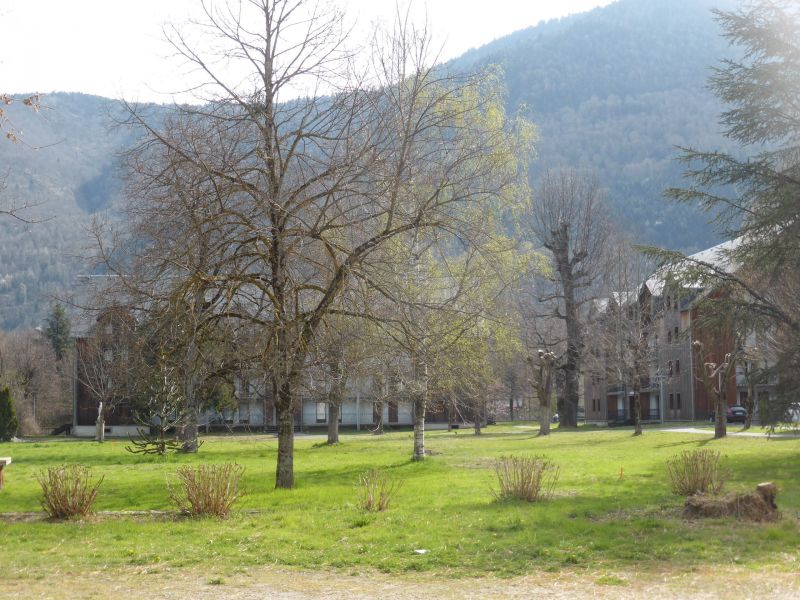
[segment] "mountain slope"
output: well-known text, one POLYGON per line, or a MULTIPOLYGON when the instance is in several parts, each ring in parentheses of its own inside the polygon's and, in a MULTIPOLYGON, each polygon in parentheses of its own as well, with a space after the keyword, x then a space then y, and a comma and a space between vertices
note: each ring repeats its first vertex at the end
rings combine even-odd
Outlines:
POLYGON ((727 148, 729 144, 720 134, 717 120, 721 107, 705 85, 711 66, 732 53, 710 13, 710 7, 731 8, 733 3, 726 0, 622 0, 609 6, 523 30, 464 55, 451 64, 455 69, 470 70, 498 63, 506 74, 509 109, 521 108, 539 125, 541 137, 533 173, 548 167, 571 166, 595 170, 607 190, 608 198, 637 240, 691 251, 707 247, 717 241, 703 215, 663 200, 663 188, 680 183, 682 166, 675 162, 676 146, 727 148))
MULTIPOLYGON (((499 63, 505 72, 510 110, 522 109, 538 124, 540 135, 533 175, 548 167, 571 166, 595 170, 613 208, 637 241, 694 251, 717 243, 704 215, 662 199, 663 188, 680 182, 681 166, 674 161, 676 145, 727 149, 727 142, 719 133, 717 119, 721 106, 704 86, 711 66, 730 53, 708 8, 712 5, 730 8, 732 0, 622 0, 609 6, 525 29, 469 52, 448 64, 452 69, 467 70, 499 63)), ((7 173, 5 189, 0 194, 2 202, 42 203, 27 215, 51 220, 31 225, 0 217, 0 328, 39 325, 52 296, 64 294, 84 268, 80 258, 89 242, 85 229, 93 214, 109 209, 120 194, 121 185, 116 165, 118 153, 133 142, 131 131, 114 125, 121 110, 117 102, 93 96, 55 93, 42 99, 47 108, 37 115, 21 107, 12 107, 11 117, 23 132, 22 144, 0 143, 0 174, 7 173)))

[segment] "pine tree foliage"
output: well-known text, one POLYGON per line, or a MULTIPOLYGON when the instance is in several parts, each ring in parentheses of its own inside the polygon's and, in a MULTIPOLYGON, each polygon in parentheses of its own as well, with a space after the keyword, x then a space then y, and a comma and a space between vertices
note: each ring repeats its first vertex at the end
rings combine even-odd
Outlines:
POLYGON ((0 390, 0 441, 10 441, 15 435, 18 429, 18 422, 13 402, 9 388, 6 387, 0 390))
POLYGON ((654 252, 665 265, 680 266, 678 284, 726 291, 707 301, 709 322, 735 324, 739 335, 756 332, 769 348, 760 350, 765 361, 771 364, 771 372, 779 378, 779 401, 763 414, 772 422, 788 418, 800 383, 797 376, 800 359, 800 311, 797 299, 800 287, 800 104, 800 4, 785 0, 759 0, 732 12, 715 12, 727 39, 741 50, 740 58, 724 60, 714 72, 708 85, 728 107, 720 118, 727 137, 737 143, 745 159, 730 153, 685 148, 680 159, 688 166, 686 176, 693 181, 689 187, 668 189, 667 196, 684 203, 698 203, 711 215, 719 232, 734 239, 711 260, 694 260, 675 252, 654 252))
POLYGON ((47 319, 47 326, 45 330, 45 335, 49 341, 55 353, 57 360, 61 360, 66 356, 71 344, 71 326, 70 321, 63 306, 56 302, 52 307, 49 315, 47 319))

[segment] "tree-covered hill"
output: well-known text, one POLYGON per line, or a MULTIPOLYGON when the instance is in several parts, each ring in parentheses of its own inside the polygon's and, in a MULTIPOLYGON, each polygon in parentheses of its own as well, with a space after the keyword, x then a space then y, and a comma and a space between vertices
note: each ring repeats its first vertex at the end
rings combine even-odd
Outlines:
POLYGON ((705 217, 662 199, 663 189, 680 181, 682 167, 674 161, 675 146, 728 147, 717 124, 720 106, 705 84, 711 68, 731 52, 711 14, 711 7, 730 8, 735 4, 729 0, 621 0, 606 7, 525 29, 468 53, 452 63, 458 69, 473 69, 489 64, 499 64, 505 72, 510 109, 521 107, 538 125, 541 137, 533 174, 545 167, 576 166, 595 170, 608 192, 609 199, 639 241, 694 251, 716 243, 705 217))
MULTIPOLYGON (((606 7, 528 28, 471 51, 449 64, 460 71, 499 63, 505 72, 510 109, 521 107, 538 125, 540 137, 533 174, 546 167, 577 166, 595 170, 615 210, 639 241, 693 251, 716 243, 703 215, 663 200, 661 190, 680 181, 681 166, 674 161, 676 145, 729 149, 716 122, 721 107, 704 85, 711 67, 730 52, 710 14, 710 6, 731 7, 731 0, 620 0, 606 7)), ((65 294, 83 269, 80 258, 88 242, 86 227, 92 215, 109 211, 122 190, 117 165, 117 154, 132 142, 131 132, 114 124, 121 107, 112 100, 87 95, 55 93, 42 98, 46 108, 38 113, 12 105, 9 114, 22 134, 20 143, 0 142, 0 175, 6 179, 0 202, 38 204, 26 215, 47 221, 25 224, 0 215, 0 328, 40 325, 52 296, 65 294)))

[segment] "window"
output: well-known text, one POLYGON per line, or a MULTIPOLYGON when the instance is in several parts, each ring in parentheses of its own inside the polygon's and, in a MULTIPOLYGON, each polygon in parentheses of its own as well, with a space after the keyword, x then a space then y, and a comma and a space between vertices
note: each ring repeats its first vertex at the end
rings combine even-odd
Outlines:
POLYGON ((326 403, 322 402, 316 402, 316 423, 325 423, 327 419, 327 407, 326 403))
POLYGON ((682 394, 678 393, 676 395, 676 407, 679 411, 681 408, 681 395, 682 394))
POLYGON ((667 343, 670 344, 672 343, 672 333, 673 332, 669 331, 667 333, 667 343))
POLYGON ((666 298, 666 305, 667 309, 670 309, 671 307, 671 298, 672 297, 668 296, 666 298))
POLYGON ((678 340, 679 336, 679 328, 680 327, 676 326, 674 328, 674 337, 676 341, 678 340))
POLYGON ((668 375, 671 376, 673 375, 673 363, 672 361, 668 361, 668 375))
POLYGON ((672 410, 674 409, 674 396, 673 394, 669 394, 669 409, 672 410))
POLYGON ((675 362, 675 371, 676 373, 680 373, 680 362, 681 361, 677 360, 675 362))

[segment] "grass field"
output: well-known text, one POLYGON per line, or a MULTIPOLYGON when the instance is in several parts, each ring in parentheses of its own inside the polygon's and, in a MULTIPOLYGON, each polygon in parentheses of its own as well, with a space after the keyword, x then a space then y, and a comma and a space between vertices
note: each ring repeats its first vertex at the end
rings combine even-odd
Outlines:
POLYGON ((535 438, 533 429, 504 425, 489 427, 484 434, 432 432, 426 438, 433 455, 423 463, 411 463, 411 433, 403 432, 379 436, 342 435, 343 444, 327 448, 315 437, 297 438, 295 491, 273 490, 276 440, 269 436, 208 437, 197 456, 170 456, 165 460, 136 456, 124 451, 125 442, 45 441, 0 445, 0 456, 13 456, 0 502, 0 559, 5 575, 33 579, 57 572, 78 573, 134 566, 153 568, 187 568, 226 578, 247 567, 273 564, 306 568, 335 568, 349 574, 374 569, 389 573, 421 571, 455 577, 491 574, 508 577, 537 570, 592 569, 592 573, 617 573, 631 568, 673 569, 721 564, 794 571, 800 563, 800 439, 731 438, 715 441, 704 435, 648 430, 638 439, 625 429, 556 432, 549 438, 535 438), (777 482, 783 519, 770 525, 725 520, 687 521, 680 517, 681 499, 671 494, 663 462, 680 451, 700 447, 720 449, 732 474, 728 489, 749 490, 764 479, 777 482), (187 519, 174 514, 104 515, 106 511, 171 511, 166 485, 179 464, 229 461, 244 465, 246 494, 230 521, 187 519), (39 487, 34 474, 46 466, 78 461, 105 477, 96 504, 99 514, 85 521, 52 522, 21 514, 39 510, 39 487), (545 504, 494 501, 493 459, 510 453, 547 455, 562 468, 554 499, 545 504), (384 468, 403 483, 388 512, 364 515, 356 505, 355 486, 358 474, 372 467, 384 468))

